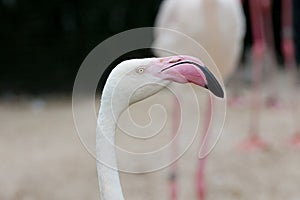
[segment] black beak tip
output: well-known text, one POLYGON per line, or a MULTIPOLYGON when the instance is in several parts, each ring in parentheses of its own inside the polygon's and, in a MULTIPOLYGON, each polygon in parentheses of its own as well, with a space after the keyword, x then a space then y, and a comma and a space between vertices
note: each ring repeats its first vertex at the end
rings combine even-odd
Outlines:
POLYGON ((208 85, 206 85, 206 88, 210 91, 216 96, 220 98, 224 98, 225 94, 224 96, 224 92, 222 88, 219 84, 217 84, 217 88, 215 84, 211 87, 208 85))
POLYGON ((206 67, 202 67, 202 71, 203 71, 205 75, 207 80, 207 85, 206 83, 205 88, 212 92, 214 95, 220 98, 224 98, 225 94, 224 96, 224 91, 222 87, 219 83, 217 79, 215 77, 206 67))

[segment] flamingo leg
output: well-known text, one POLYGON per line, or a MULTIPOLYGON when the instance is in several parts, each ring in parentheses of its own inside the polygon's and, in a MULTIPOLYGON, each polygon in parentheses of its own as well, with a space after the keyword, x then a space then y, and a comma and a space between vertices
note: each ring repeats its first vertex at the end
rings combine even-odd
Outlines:
MULTIPOLYGON (((300 129, 298 123, 299 123, 298 120, 298 102, 296 86, 296 73, 289 73, 291 74, 292 84, 293 84, 292 91, 293 91, 291 95, 293 95, 291 98, 291 107, 290 105, 291 113, 291 118, 293 123, 294 131, 293 136, 290 138, 289 143, 293 146, 299 148, 300 148, 300 129)), ((296 70, 296 67, 295 68, 296 70)))
MULTIPOLYGON (((203 157, 205 158, 199 159, 198 164, 196 175, 196 186, 198 198, 200 200, 204 200, 206 197, 205 177, 205 169, 206 165, 207 157, 203 157)), ((209 126, 211 121, 212 113, 212 109, 214 101, 214 98, 210 96, 209 97, 209 98, 206 110, 204 126, 204 133, 201 140, 204 145, 204 152, 207 147, 208 142, 204 140, 209 140, 209 131, 209 126)))
POLYGON ((261 0, 249 0, 250 6, 250 11, 252 30, 252 35, 254 43, 252 50, 253 57, 254 61, 252 84, 252 97, 251 102, 250 125, 250 137, 243 142, 241 147, 245 150, 262 149, 266 147, 266 143, 260 138, 259 133, 259 119, 261 106, 260 103, 260 93, 262 70, 264 57, 266 49, 265 47, 266 45, 264 34, 262 4, 261 0))
POLYGON ((236 73, 234 79, 232 81, 233 84, 229 83, 229 84, 232 88, 233 91, 232 94, 228 94, 230 95, 228 98, 228 105, 234 107, 242 107, 246 105, 246 103, 245 99, 242 94, 242 92, 241 85, 243 84, 241 78, 242 77, 239 77, 238 73, 236 73))
POLYGON ((197 171, 197 175, 196 173, 197 180, 196 178, 197 182, 197 191, 198 199, 200 200, 204 200, 206 196, 206 191, 205 182, 204 177, 205 179, 205 170, 206 162, 206 158, 205 158, 201 160, 199 160, 197 171))
POLYGON ((292 15, 292 0, 285 0, 283 1, 282 2, 282 32, 283 36, 282 45, 282 50, 284 57, 284 61, 285 67, 289 75, 291 87, 292 91, 291 92, 291 117, 293 121, 293 125, 296 129, 294 134, 290 140, 289 143, 295 146, 300 147, 300 131, 297 127, 298 123, 297 117, 298 109, 297 102, 298 104, 297 97, 297 75, 298 73, 295 61, 295 55, 293 39, 293 31, 292 26, 293 22, 292 15))
MULTIPOLYGON (((172 160, 175 160, 177 156, 178 152, 178 139, 177 134, 179 127, 180 121, 180 117, 181 113, 180 110, 180 106, 177 98, 175 96, 173 99, 173 112, 172 127, 172 131, 173 135, 174 143, 172 146, 172 160)), ((178 163, 174 162, 171 167, 170 177, 169 181, 170 181, 169 185, 170 195, 170 199, 173 200, 177 200, 178 198, 178 188, 177 177, 178 175, 177 164, 178 163)))
POLYGON ((260 51, 262 51, 262 47, 259 43, 254 46, 253 51, 254 57, 253 81, 252 85, 253 89, 252 100, 251 98, 250 129, 250 137, 244 142, 242 147, 246 150, 259 149, 263 149, 267 146, 265 142, 260 138, 259 133, 260 111, 261 110, 260 95, 261 78, 262 72, 262 63, 263 63, 260 51))
POLYGON ((268 97, 267 98, 266 104, 268 108, 272 108, 277 109, 282 108, 282 104, 277 94, 278 94, 278 87, 274 86, 279 83, 277 83, 278 77, 277 64, 275 56, 274 34, 273 33, 273 23, 271 9, 271 1, 269 0, 264 0, 263 2, 262 9, 264 29, 265 41, 268 52, 267 57, 268 55, 268 77, 270 77, 270 81, 269 81, 272 87, 269 87, 270 93, 268 97))

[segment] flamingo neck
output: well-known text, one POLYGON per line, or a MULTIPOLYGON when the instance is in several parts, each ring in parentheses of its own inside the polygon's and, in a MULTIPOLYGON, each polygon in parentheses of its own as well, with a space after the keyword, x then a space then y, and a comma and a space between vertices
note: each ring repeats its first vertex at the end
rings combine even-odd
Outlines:
POLYGON ((117 126, 116 121, 124 109, 125 105, 120 104, 116 104, 112 106, 111 101, 111 95, 107 92, 104 91, 102 95, 101 104, 97 123, 96 142, 97 168, 99 184, 100 194, 101 200, 124 200, 118 172, 117 162, 115 148, 115 131, 117 126))

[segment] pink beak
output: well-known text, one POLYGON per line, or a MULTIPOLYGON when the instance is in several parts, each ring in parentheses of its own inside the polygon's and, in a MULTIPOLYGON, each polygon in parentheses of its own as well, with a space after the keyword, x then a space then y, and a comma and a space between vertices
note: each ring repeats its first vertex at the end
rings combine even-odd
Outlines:
POLYGON ((203 63, 199 59, 189 56, 170 56, 172 57, 158 58, 155 61, 154 66, 160 67, 156 70, 155 74, 161 78, 167 80, 169 80, 180 83, 192 83, 205 88, 212 92, 216 97, 224 98, 224 92, 220 84, 215 77, 203 63), (158 69, 159 71, 157 74, 158 69))

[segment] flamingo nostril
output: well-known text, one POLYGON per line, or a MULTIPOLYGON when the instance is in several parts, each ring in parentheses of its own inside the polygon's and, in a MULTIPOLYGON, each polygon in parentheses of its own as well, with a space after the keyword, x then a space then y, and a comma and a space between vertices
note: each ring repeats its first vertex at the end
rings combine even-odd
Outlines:
POLYGON ((169 63, 174 63, 178 62, 182 60, 182 58, 174 58, 170 60, 169 63))

